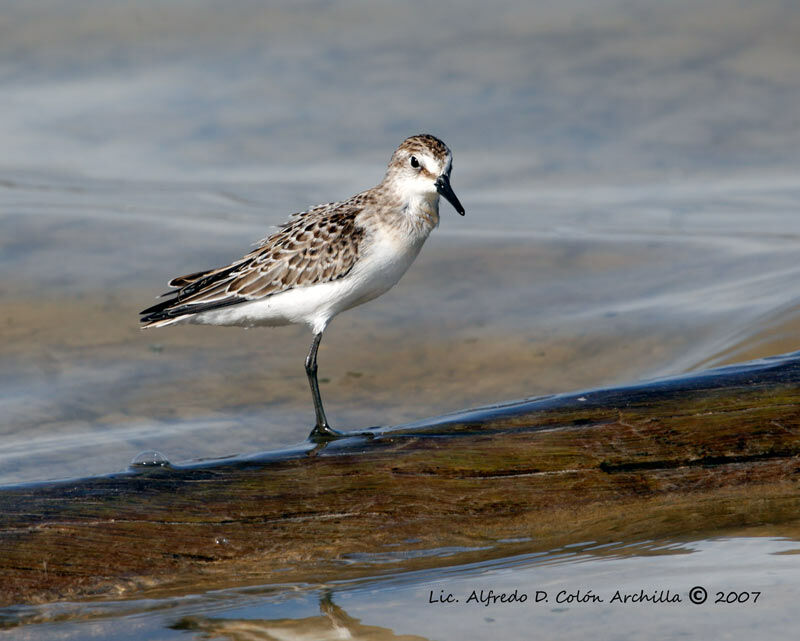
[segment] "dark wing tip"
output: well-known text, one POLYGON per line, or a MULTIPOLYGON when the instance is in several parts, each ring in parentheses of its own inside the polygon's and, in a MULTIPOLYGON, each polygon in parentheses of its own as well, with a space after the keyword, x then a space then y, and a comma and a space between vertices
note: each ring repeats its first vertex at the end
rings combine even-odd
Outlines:
MULTIPOLYGON (((147 324, 174 317, 174 316, 170 307, 178 300, 174 298, 156 304, 139 312, 140 318, 140 323, 147 324)), ((174 295, 177 292, 167 292, 174 295)))

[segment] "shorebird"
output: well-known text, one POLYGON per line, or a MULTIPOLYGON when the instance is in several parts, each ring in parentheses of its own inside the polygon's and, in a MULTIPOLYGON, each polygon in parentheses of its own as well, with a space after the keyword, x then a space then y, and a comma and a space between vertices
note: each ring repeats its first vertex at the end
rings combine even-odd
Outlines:
POLYGON ((324 330, 336 314, 373 299, 389 290, 404 274, 439 221, 439 195, 447 199, 461 216, 466 212, 451 187, 452 152, 440 139, 425 133, 407 138, 393 153, 383 180, 376 186, 342 201, 319 205, 291 216, 287 222, 257 244, 257 248, 227 266, 180 276, 168 282, 173 289, 161 296, 169 298, 140 312, 144 329, 183 323, 253 327, 306 323, 314 335, 304 366, 312 393, 316 422, 310 436, 319 441, 346 435, 330 427, 324 411, 317 378, 317 353, 324 330))

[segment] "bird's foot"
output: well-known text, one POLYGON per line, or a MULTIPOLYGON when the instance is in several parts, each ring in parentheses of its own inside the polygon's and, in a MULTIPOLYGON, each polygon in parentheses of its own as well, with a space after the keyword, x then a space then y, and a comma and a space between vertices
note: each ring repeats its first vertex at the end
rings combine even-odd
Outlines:
POLYGON ((342 438, 361 437, 374 438, 374 433, 367 431, 360 431, 344 432, 333 429, 328 424, 316 425, 309 435, 309 440, 316 443, 324 443, 342 438))

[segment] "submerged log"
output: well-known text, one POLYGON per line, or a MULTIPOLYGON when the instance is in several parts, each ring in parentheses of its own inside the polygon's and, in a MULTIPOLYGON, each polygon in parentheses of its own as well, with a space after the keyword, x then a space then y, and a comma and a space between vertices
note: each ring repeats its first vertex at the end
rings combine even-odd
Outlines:
POLYGON ((416 424, 379 430, 374 439, 354 438, 237 459, 183 466, 143 467, 125 474, 0 489, 0 605, 35 603, 63 599, 179 594, 234 585, 325 581, 457 563, 547 549, 583 541, 607 542, 709 534, 716 529, 796 520, 800 506, 798 483, 800 464, 800 356, 796 355, 639 385, 516 402, 455 414, 416 424), (449 556, 412 553, 444 547, 462 550, 449 556))

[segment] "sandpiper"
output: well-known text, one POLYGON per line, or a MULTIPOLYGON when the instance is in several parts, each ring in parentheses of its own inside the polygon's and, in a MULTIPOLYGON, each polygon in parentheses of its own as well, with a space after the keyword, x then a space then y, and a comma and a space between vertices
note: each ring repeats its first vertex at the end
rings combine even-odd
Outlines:
POLYGON ((259 242, 257 248, 229 265, 174 278, 168 283, 172 290, 163 295, 170 298, 141 311, 143 327, 160 327, 180 323, 253 327, 306 323, 313 331, 313 341, 304 363, 314 403, 316 422, 310 438, 323 440, 344 435, 329 426, 320 396, 317 374, 317 353, 324 330, 336 314, 373 299, 389 290, 399 280, 419 253, 424 242, 439 222, 439 195, 444 196, 462 216, 466 212, 449 184, 453 158, 450 149, 433 135, 422 134, 407 138, 393 154, 381 183, 344 201, 324 204, 293 215, 274 233, 259 242))

